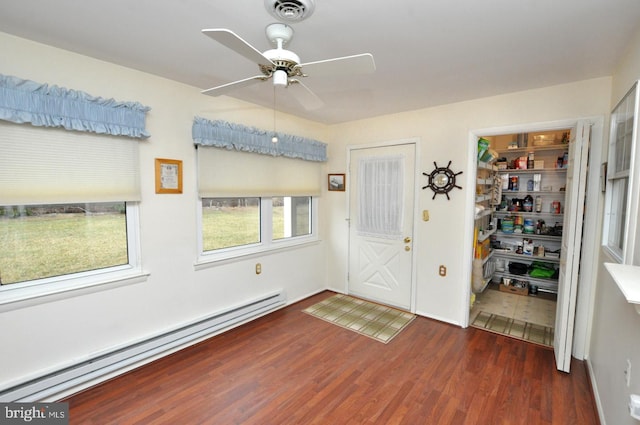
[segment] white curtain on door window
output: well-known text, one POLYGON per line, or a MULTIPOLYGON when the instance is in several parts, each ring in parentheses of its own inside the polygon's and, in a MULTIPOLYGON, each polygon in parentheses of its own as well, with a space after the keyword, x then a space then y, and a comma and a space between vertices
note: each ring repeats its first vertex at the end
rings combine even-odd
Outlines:
POLYGON ((360 235, 394 239, 402 237, 403 195, 404 158, 400 156, 389 156, 385 157, 374 157, 360 159, 358 173, 358 216, 357 229, 360 235))

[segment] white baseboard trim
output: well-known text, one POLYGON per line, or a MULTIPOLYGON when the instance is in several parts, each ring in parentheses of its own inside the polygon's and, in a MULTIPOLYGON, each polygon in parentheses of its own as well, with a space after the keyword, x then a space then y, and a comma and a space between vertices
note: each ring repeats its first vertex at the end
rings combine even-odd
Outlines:
POLYGON ((606 425, 606 421, 604 415, 600 397, 595 376, 592 365, 589 358, 584 359, 586 365, 591 386, 593 393, 594 398, 596 405, 598 416, 600 421, 600 425, 606 425))
POLYGON ((35 402, 61 398, 61 394, 76 392, 115 376, 191 345, 269 313, 286 305, 286 297, 283 290, 245 302, 241 305, 233 307, 152 337, 113 350, 92 358, 26 381, 0 391, 0 402, 35 402))

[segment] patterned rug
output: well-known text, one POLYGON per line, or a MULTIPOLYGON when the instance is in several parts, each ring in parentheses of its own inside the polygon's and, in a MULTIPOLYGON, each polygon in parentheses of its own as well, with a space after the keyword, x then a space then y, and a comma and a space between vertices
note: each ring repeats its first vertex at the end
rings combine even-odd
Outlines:
POLYGON ((337 294, 305 309, 304 312, 333 324, 369 337, 384 343, 387 343, 397 336, 416 316, 407 312, 345 295, 337 294))
POLYGON ((553 347, 554 332, 553 328, 535 324, 520 320, 509 318, 495 314, 480 311, 472 322, 471 326, 496 333, 523 340, 549 347, 553 347))

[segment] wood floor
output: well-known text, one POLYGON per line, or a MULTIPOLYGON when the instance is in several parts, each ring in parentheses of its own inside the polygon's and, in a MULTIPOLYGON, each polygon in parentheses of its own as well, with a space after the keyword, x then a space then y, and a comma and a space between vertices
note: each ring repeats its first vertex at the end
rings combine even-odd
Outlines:
POLYGON ((71 424, 431 424, 472 425, 522 424, 589 425, 598 421, 584 364, 574 359, 570 375, 555 370, 553 352, 545 348, 472 328, 465 329, 419 317, 387 345, 307 315, 301 310, 333 294, 325 292, 68 398, 71 424))

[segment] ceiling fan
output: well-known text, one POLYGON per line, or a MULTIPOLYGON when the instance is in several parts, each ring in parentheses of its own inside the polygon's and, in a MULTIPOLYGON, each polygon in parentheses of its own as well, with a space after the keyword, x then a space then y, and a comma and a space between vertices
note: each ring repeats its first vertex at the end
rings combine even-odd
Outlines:
POLYGON ((301 78, 309 76, 321 76, 371 73, 375 71, 375 65, 373 57, 370 53, 366 53, 305 63, 300 63, 300 58, 293 52, 284 48, 293 36, 293 29, 288 25, 281 23, 274 23, 266 26, 266 35, 269 40, 276 45, 276 48, 261 52, 232 31, 228 29, 203 29, 202 32, 216 41, 257 64, 262 74, 218 86, 202 91, 205 95, 217 96, 225 94, 236 89, 272 79, 274 86, 287 87, 291 85, 299 86, 303 89, 292 90, 293 97, 306 109, 316 109, 323 106, 323 101, 305 85, 301 82, 301 78))

